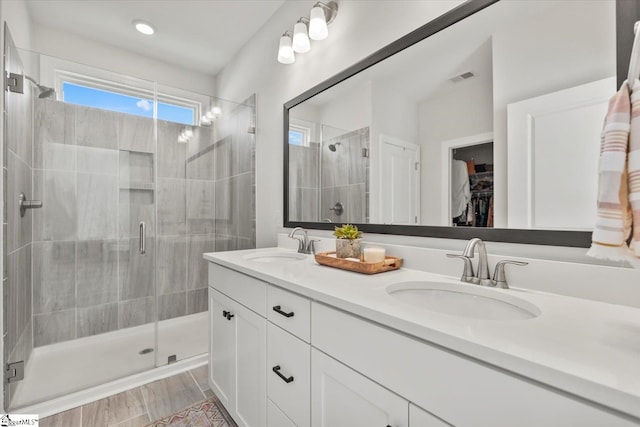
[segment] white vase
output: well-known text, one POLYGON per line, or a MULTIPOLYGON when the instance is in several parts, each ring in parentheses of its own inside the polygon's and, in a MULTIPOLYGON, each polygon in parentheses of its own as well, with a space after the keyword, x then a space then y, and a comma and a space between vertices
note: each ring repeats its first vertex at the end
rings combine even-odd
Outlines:
POLYGON ((336 239, 336 256, 339 258, 360 258, 361 254, 361 239, 336 239))

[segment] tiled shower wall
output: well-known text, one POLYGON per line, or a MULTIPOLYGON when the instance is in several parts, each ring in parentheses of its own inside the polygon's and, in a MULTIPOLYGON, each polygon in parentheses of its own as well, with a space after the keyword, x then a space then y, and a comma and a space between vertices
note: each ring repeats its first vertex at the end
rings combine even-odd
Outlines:
POLYGON ((336 223, 366 223, 369 219, 369 157, 364 155, 363 150, 369 148, 369 128, 365 127, 328 140, 323 140, 321 151, 321 192, 320 215, 321 219, 327 218, 336 223), (331 209, 337 202, 342 202, 344 213, 338 217, 331 209), (328 145, 339 143, 334 151, 329 150, 328 145))
POLYGON ((318 209, 319 197, 319 174, 320 164, 319 160, 320 144, 311 142, 309 146, 305 146, 289 145, 289 219, 292 221, 305 221, 316 222, 321 220, 318 209))
MULTIPOLYGON (((32 217, 29 211, 22 219, 19 214, 18 201, 19 194, 23 192, 28 198, 32 198, 32 133, 31 110, 33 102, 32 88, 25 79, 24 94, 5 91, 5 130, 3 152, 3 172, 4 176, 3 249, 4 258, 3 287, 4 308, 3 313, 4 362, 13 362, 22 360, 27 363, 32 352, 31 273, 32 243, 32 217), (26 117, 20 121, 8 120, 9 117, 26 117)), ((22 74, 22 65, 16 49, 7 30, 5 34, 5 67, 10 72, 22 74)), ((5 396, 9 396, 12 388, 5 382, 5 396)))
POLYGON ((158 120, 157 153, 154 142, 153 120, 139 117, 39 99, 35 108, 34 163, 34 197, 43 198, 44 208, 34 211, 33 286, 33 333, 34 347, 149 323, 156 319, 156 288, 157 292, 157 319, 164 320, 207 310, 206 264, 202 258, 202 252, 255 246, 254 163, 255 140, 243 121, 255 123, 254 108, 243 105, 230 109, 211 127, 193 127, 194 137, 186 144, 178 143, 178 136, 186 126, 158 120), (147 232, 147 254, 139 254, 138 226, 145 220, 147 232))

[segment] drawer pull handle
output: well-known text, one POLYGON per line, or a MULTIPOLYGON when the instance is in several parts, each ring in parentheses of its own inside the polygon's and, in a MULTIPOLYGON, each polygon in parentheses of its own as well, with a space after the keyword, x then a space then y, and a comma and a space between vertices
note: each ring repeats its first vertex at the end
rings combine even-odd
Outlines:
POLYGON ((278 313, 285 317, 289 318, 294 316, 294 312, 290 312, 288 313, 281 310, 281 306, 279 305, 277 305, 273 307, 273 310, 278 313))
POLYGON ((222 311, 223 317, 227 318, 226 317, 228 316, 229 312, 225 310, 222 311))
POLYGON ((228 319, 226 320, 231 320, 231 317, 232 319, 235 315, 230 312, 227 312, 226 318, 228 319))
POLYGON ((286 377, 281 373, 280 372, 281 367, 278 365, 272 368, 272 369, 281 379, 287 383, 290 383, 294 381, 294 376, 286 377))

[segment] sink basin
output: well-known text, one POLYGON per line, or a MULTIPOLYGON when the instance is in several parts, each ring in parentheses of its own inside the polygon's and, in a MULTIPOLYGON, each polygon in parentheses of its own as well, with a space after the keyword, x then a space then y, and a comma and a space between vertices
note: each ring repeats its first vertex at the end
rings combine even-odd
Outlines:
POLYGON ((294 252, 261 252, 263 253, 258 253, 247 255, 243 258, 250 260, 254 262, 265 263, 286 263, 299 261, 307 259, 306 255, 294 252))
POLYGON ((521 320, 535 318, 541 314, 540 309, 532 303, 517 297, 488 288, 475 285, 425 281, 418 281, 414 282, 403 282, 390 285, 386 288, 387 293, 398 300, 428 310, 463 317, 487 320, 521 320))

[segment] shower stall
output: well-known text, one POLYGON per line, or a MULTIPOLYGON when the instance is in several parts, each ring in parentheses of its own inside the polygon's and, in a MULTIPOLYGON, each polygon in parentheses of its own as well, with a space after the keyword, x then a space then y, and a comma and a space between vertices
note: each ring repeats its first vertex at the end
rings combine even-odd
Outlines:
POLYGON ((255 247, 255 98, 233 102, 193 93, 18 49, 13 44, 7 30, 4 54, 9 88, 5 91, 3 153, 4 204, 3 239, 3 325, 5 374, 4 407, 8 410, 31 408, 82 391, 129 378, 167 364, 204 363, 208 345, 207 306, 207 268, 202 253, 255 247))

